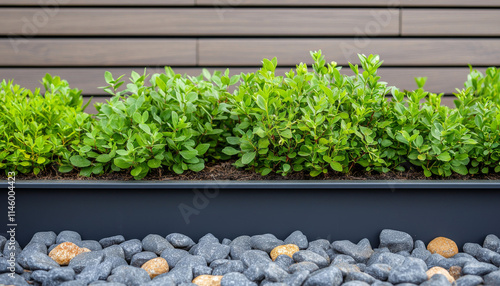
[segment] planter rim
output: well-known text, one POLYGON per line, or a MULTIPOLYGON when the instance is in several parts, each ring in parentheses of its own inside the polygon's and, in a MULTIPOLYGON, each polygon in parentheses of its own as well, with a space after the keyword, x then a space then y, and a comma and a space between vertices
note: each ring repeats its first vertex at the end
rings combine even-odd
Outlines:
MULTIPOLYGON (((158 189, 191 189, 195 188, 224 189, 302 189, 391 189, 418 189, 422 188, 431 189, 481 189, 500 190, 500 180, 459 180, 437 181, 413 180, 347 180, 343 181, 335 180, 313 180, 257 181, 221 181, 217 180, 209 181, 194 181, 182 180, 160 181, 120 181, 98 180, 23 180, 15 182, 15 189, 31 189, 35 188, 42 189, 85 189, 92 188, 115 189, 135 189, 139 188, 158 189)), ((8 184, 5 179, 0 182, 0 188, 7 188, 8 184)))

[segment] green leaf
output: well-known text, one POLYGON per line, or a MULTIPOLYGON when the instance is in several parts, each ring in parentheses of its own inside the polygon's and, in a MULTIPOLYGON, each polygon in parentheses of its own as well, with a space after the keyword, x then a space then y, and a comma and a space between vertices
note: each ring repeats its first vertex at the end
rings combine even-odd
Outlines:
POLYGON ((105 75, 104 75, 106 83, 111 84, 114 80, 111 72, 107 71, 105 71, 105 75))
POLYGON ((457 173, 458 173, 462 175, 466 175, 468 174, 468 170, 465 165, 453 166, 452 164, 451 169, 457 173))
POLYGON ((127 169, 132 166, 132 163, 131 163, 123 158, 115 158, 113 161, 115 165, 122 169, 127 169))
POLYGON ((451 157, 449 153, 448 152, 444 152, 442 153, 438 156, 437 157, 438 159, 442 161, 447 162, 451 160, 451 157))
POLYGON ((174 172, 178 174, 182 174, 184 171, 180 165, 178 164, 174 164, 172 167, 174 172))
POLYGON ((109 154, 102 154, 97 157, 96 156, 96 161, 102 163, 106 163, 110 161, 113 157, 109 154))
POLYGON ((203 160, 202 162, 195 164, 190 164, 189 163, 188 168, 191 170, 195 172, 198 172, 204 169, 205 166, 203 160))
POLYGON ((383 140, 382 140, 381 144, 383 147, 387 147, 393 144, 391 140, 385 139, 383 140))
POLYGON ((240 143, 240 138, 238 137, 227 137, 226 139, 228 143, 232 145, 236 145, 240 143))
POLYGON ((286 138, 291 139, 292 137, 292 133, 290 129, 288 129, 286 130, 282 132, 281 131, 281 136, 285 137, 286 138))
POLYGON ((148 166, 152 169, 159 168, 161 165, 161 160, 157 159, 152 159, 147 162, 148 166))
POLYGON ((140 175, 142 171, 142 167, 139 166, 137 167, 133 169, 132 168, 131 175, 135 177, 140 175))
POLYGON ((338 172, 342 172, 343 171, 343 167, 339 162, 333 161, 329 163, 331 164, 330 165, 332 169, 338 172))
POLYGON ((59 172, 63 173, 67 173, 73 170, 73 166, 65 165, 61 165, 58 170, 59 170, 59 172))
POLYGON ((139 124, 140 129, 141 129, 145 132, 149 134, 151 134, 151 130, 149 126, 146 124, 141 124, 143 123, 139 124))
POLYGON ((204 144, 199 144, 196 148, 197 151, 200 156, 205 154, 209 148, 210 146, 210 144, 206 143, 204 144))
POLYGON ((272 170, 273 169, 267 168, 263 168, 261 172, 261 175, 264 176, 268 175, 272 170))
POLYGON ((260 94, 258 95, 257 96, 257 105, 263 110, 267 110, 267 102, 260 94))
POLYGON ((232 147, 225 147, 222 151, 224 154, 232 156, 233 155, 240 153, 240 151, 235 149, 232 147))
POLYGON ((189 160, 197 156, 198 155, 198 151, 194 150, 190 150, 192 151, 181 151, 179 152, 184 159, 189 160))
POLYGON ((283 170, 284 172, 288 172, 290 170, 291 166, 288 164, 284 164, 283 166, 283 170))
POLYGON ((242 163, 246 165, 252 162, 254 159, 256 155, 256 152, 248 152, 250 153, 245 153, 242 157, 242 163))
POLYGON ((70 162, 75 166, 80 168, 87 167, 91 165, 91 161, 88 160, 79 155, 75 155, 71 157, 70 158, 70 162))

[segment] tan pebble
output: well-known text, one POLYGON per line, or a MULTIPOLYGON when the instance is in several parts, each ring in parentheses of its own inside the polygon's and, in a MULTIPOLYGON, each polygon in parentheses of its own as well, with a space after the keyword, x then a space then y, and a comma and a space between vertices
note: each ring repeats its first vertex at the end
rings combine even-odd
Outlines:
POLYGON ((141 268, 147 271, 151 279, 157 276, 168 272, 169 270, 169 266, 167 262, 164 258, 160 257, 149 260, 141 266, 141 268))
POLYGON ((60 265, 63 266, 68 265, 71 260, 79 254, 89 251, 91 251, 86 248, 81 248, 76 245, 76 244, 69 242, 65 242, 60 244, 50 251, 49 256, 50 257, 56 262, 60 265))
POLYGON ((299 251, 299 247, 297 245, 293 244, 289 244, 285 245, 281 245, 276 247, 271 251, 270 255, 273 261, 280 255, 286 255, 290 257, 291 258, 293 258, 293 254, 299 251))
POLYGON ((437 253, 438 254, 442 255, 443 257, 448 258, 452 257, 456 254, 458 253, 458 248, 455 242, 447 238, 443 237, 438 237, 434 239, 428 244, 427 249, 428 250, 433 254, 437 253))
POLYGON ((87 248, 80 248, 80 254, 86 252, 91 252, 91 250, 87 248))
POLYGON ((223 276, 205 275, 200 275, 193 280, 192 283, 197 285, 200 286, 220 286, 221 284, 221 280, 223 276))
POLYGON ((455 280, 450 274, 447 270, 441 267, 433 267, 426 271, 426 273, 429 280, 433 275, 437 274, 441 274, 445 276, 450 283, 453 283, 455 280))
POLYGON ((450 266, 449 272, 452 277, 456 280, 460 278, 462 270, 463 269, 459 266, 452 266, 451 268, 450 266))

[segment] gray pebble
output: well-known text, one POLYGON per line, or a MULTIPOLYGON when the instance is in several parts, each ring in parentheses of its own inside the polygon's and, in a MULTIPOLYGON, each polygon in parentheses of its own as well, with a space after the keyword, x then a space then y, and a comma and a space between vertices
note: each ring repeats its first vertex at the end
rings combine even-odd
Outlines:
MULTIPOLYGON (((320 255, 325 258, 329 263, 330 261, 330 255, 322 248, 318 246, 312 246, 306 249, 310 251, 311 251, 320 255)), ((331 250, 330 248, 329 250, 331 250)))
POLYGON ((340 241, 336 241, 332 243, 332 248, 339 253, 341 253, 353 257, 356 262, 364 263, 370 258, 374 251, 372 249, 370 243, 368 239, 362 239, 357 245, 347 240, 340 241))
POLYGON ((399 251, 401 252, 397 252, 397 254, 402 256, 405 257, 409 257, 412 255, 407 251, 399 251))
POLYGON ((181 283, 191 282, 193 279, 193 274, 192 267, 185 266, 181 266, 177 265, 174 269, 155 278, 154 280, 159 277, 165 279, 170 279, 177 285, 181 283))
POLYGON ((177 248, 180 248, 189 249, 194 245, 195 245, 194 241, 189 237, 185 235, 178 233, 173 233, 166 236, 167 241, 173 246, 177 248))
POLYGON ((204 257, 208 263, 210 263, 215 260, 220 259, 224 259, 228 256, 230 251, 230 247, 226 245, 223 245, 219 243, 205 242, 201 242, 203 243, 200 243, 194 247, 193 246, 194 250, 192 253, 194 255, 198 255, 204 257))
POLYGON ((269 263, 266 268, 265 271, 265 278, 270 281, 275 282, 281 282, 287 275, 288 277, 288 272, 284 270, 279 266, 274 263, 269 263))
POLYGON ((302 262, 307 261, 312 262, 319 266, 319 268, 323 268, 328 266, 329 264, 327 260, 322 256, 318 254, 308 250, 301 250, 299 251, 294 253, 293 256, 293 260, 297 262, 302 262))
POLYGON ((128 265, 124 258, 116 256, 105 256, 104 261, 102 262, 107 262, 111 263, 112 269, 114 269, 120 266, 124 265, 128 265))
POLYGON ((469 262, 463 267, 462 272, 465 275, 474 275, 483 276, 491 272, 498 270, 498 267, 495 266, 491 264, 483 262, 469 262))
POLYGON ((57 242, 56 241, 57 236, 55 232, 51 231, 47 231, 45 232, 38 232, 34 234, 30 242, 31 243, 39 243, 43 244, 47 247, 49 247, 57 242))
POLYGON ((298 272, 307 271, 311 273, 314 272, 319 269, 318 265, 315 265, 317 264, 310 262, 306 261, 304 262, 296 263, 291 265, 288 269, 288 270, 290 273, 294 273, 298 272))
POLYGON ((235 272, 243 272, 245 269, 243 262, 239 260, 232 260, 225 263, 224 263, 213 268, 212 275, 224 275, 228 273, 235 272))
POLYGON ((57 286, 66 281, 70 281, 75 279, 75 273, 72 268, 66 267, 63 268, 57 268, 49 271, 46 278, 45 279, 43 285, 46 286, 57 286))
POLYGON ((392 269, 390 265, 386 264, 372 264, 365 269, 365 272, 370 275, 379 280, 385 281, 388 279, 391 269, 392 269))
POLYGON ((125 284, 128 286, 138 286, 143 285, 151 280, 148 274, 144 269, 138 268, 131 266, 120 266, 112 270, 111 275, 107 279, 107 281, 112 282, 116 282, 125 284))
POLYGON ((410 257, 406 257, 402 264, 398 266, 393 268, 390 273, 388 278, 388 282, 395 284, 402 283, 410 283, 419 284, 427 280, 427 276, 426 272, 427 270, 427 266, 423 260, 416 258, 410 257))
POLYGON ((475 243, 465 243, 463 247, 463 250, 464 252, 473 256, 476 257, 477 254, 482 247, 479 244, 475 243))
MULTIPOLYGON (((142 251, 144 252, 137 253, 133 255, 130 264, 131 266, 138 267, 140 268, 143 264, 152 259, 157 258, 157 256, 154 252, 148 251, 142 251)), ((168 265, 171 267, 174 267, 172 266, 168 265)))
POLYGON ((345 282, 354 281, 362 281, 370 284, 375 282, 376 280, 375 278, 370 275, 366 273, 360 272, 348 272, 345 278, 345 282))
POLYGON ((413 250, 413 245, 414 245, 412 237, 407 233, 400 231, 392 230, 388 229, 384 229, 380 234, 380 247, 387 247, 391 252, 396 253, 401 251, 405 251, 410 252, 413 250))
POLYGON ((240 273, 235 272, 233 273, 229 273, 224 276, 221 280, 221 286, 257 286, 257 284, 247 279, 246 276, 240 273))
POLYGON ((367 264, 361 263, 356 263, 356 266, 359 266, 357 267, 361 270, 360 271, 364 272, 367 266, 365 265, 367 264))
POLYGON ((33 271, 34 270, 46 270, 46 271, 58 268, 60 267, 58 263, 57 263, 51 258, 47 255, 43 253, 37 252, 33 252, 28 256, 27 256, 25 261, 27 265, 27 268, 33 271))
POLYGON ((298 271, 290 275, 289 275, 283 279, 283 283, 284 283, 289 286, 301 286, 303 283, 307 278, 309 274, 309 271, 301 270, 303 271, 298 271))
POLYGON ((307 247, 319 247, 326 251, 327 250, 331 248, 331 244, 328 240, 324 239, 319 239, 309 242, 309 246, 307 247))
POLYGON ((303 286, 340 286, 343 280, 342 272, 338 268, 334 267, 327 267, 317 271, 311 274, 304 282, 303 286))
POLYGON ((41 243, 35 242, 28 244, 21 252, 18 257, 16 257, 17 262, 23 267, 27 269, 29 268, 27 261, 30 259, 34 252, 38 252, 47 255, 47 249, 46 245, 41 243))
POLYGON ((487 235, 483 243, 483 247, 489 249, 493 251, 498 251, 500 248, 500 238, 493 234, 489 234, 491 235, 487 235))
POLYGON ((352 272, 360 272, 360 270, 358 266, 354 264, 351 264, 341 263, 339 264, 338 264, 333 265, 338 268, 341 272, 344 277, 348 274, 352 272))
POLYGON ((200 238, 198 242, 198 244, 203 243, 220 243, 219 239, 216 237, 211 233, 207 233, 207 234, 200 238))
POLYGON ((56 244, 60 244, 64 242, 71 242, 79 246, 81 246, 81 242, 82 240, 80 234, 74 231, 72 231, 66 230, 59 233, 56 238, 56 244))
POLYGON ((479 249, 476 255, 477 260, 481 262, 483 262, 490 263, 494 261, 499 260, 500 254, 496 252, 486 248, 483 248, 479 249))
POLYGON ((87 248, 88 249, 92 251, 97 251, 102 250, 102 247, 100 243, 94 240, 85 240, 81 242, 81 247, 87 248))
POLYGON ((242 273, 246 276, 248 280, 257 282, 263 280, 265 277, 265 271, 267 267, 267 264, 259 263, 255 263, 251 265, 242 273))
POLYGON ((231 245, 230 248, 230 255, 232 259, 234 259, 241 260, 242 254, 247 251, 252 249, 250 248, 252 247, 244 247, 237 245, 231 245))
POLYGON ((171 279, 173 278, 169 277, 162 276, 163 274, 161 275, 156 277, 152 280, 144 285, 145 286, 176 286, 176 283, 171 279))
POLYGON ((13 254, 14 252, 15 257, 19 257, 19 256, 22 251, 22 249, 19 243, 16 241, 13 242, 9 240, 4 245, 3 252, 2 252, 4 257, 10 257, 12 252, 13 254))
POLYGON ((484 276, 484 282, 486 285, 493 286, 500 286, 500 270, 489 273, 488 275, 484 276))
POLYGON ((207 266, 199 265, 192 267, 193 275, 193 277, 196 277, 202 275, 212 275, 212 268, 207 266))
POLYGON ((420 286, 451 286, 451 284, 444 275, 440 274, 435 274, 428 280, 420 284, 420 286))
POLYGON ((101 239, 99 242, 101 244, 102 248, 106 248, 111 246, 114 245, 118 245, 124 242, 125 242, 125 238, 121 235, 117 235, 113 236, 101 239))
POLYGON ((442 267, 443 264, 445 264, 445 258, 439 254, 435 253, 436 254, 431 254, 425 261, 428 267, 431 268, 437 266, 442 267))
POLYGON ((104 253, 105 257, 109 257, 114 256, 119 257, 125 259, 125 253, 122 247, 118 245, 113 245, 103 249, 102 252, 104 253))
POLYGON ((70 281, 67 281, 60 284, 58 285, 61 286, 87 286, 88 284, 80 280, 74 280, 70 281))
POLYGON ((14 274, 14 277, 9 276, 9 273, 3 273, 5 274, 0 274, 0 284, 7 285, 23 286, 27 286, 31 285, 27 283, 25 279, 21 276, 17 274, 14 274))
POLYGON ((225 245, 229 245, 228 246, 231 244, 231 240, 226 238, 224 238, 222 242, 221 243, 221 244, 225 245))
POLYGON ((249 251, 251 248, 251 237, 246 235, 243 236, 241 236, 237 237, 231 241, 230 246, 236 246, 244 248, 248 248, 249 251))
POLYGON ((362 281, 348 281, 350 282, 343 283, 342 286, 369 286, 371 285, 367 283, 362 281))
POLYGON ((414 244, 414 249, 418 249, 421 248, 426 249, 426 247, 425 243, 421 240, 416 240, 414 244))
POLYGON ((120 248, 121 246, 123 250, 125 255, 125 260, 130 261, 133 255, 142 251, 142 244, 140 240, 136 239, 131 239, 120 244, 120 248))
POLYGON ((283 245, 283 241, 277 239, 274 235, 270 234, 264 234, 262 235, 256 235, 251 237, 251 245, 253 249, 261 250, 266 252, 269 253, 276 247, 280 245, 283 245))
POLYGON ((230 261, 229 259, 219 259, 212 261, 209 265, 209 267, 214 268, 218 266, 222 265, 230 261))
POLYGON ((169 243, 167 239, 159 235, 155 234, 148 234, 142 241, 142 246, 145 251, 149 251, 159 255, 166 249, 173 249, 174 247, 169 243))
POLYGON ((43 284, 43 283, 48 276, 48 271, 40 270, 35 270, 37 271, 33 271, 31 277, 33 280, 39 283, 43 284))
POLYGON ((166 249, 162 252, 160 256, 165 259, 170 267, 175 267, 175 266, 179 260, 186 256, 191 255, 185 250, 181 249, 177 249, 173 248, 175 249, 166 249))
POLYGON ((282 269, 287 270, 291 265, 295 263, 293 259, 287 255, 280 255, 275 259, 274 263, 282 268, 282 269))
MULTIPOLYGON (((4 236, 0 235, 0 251, 2 251, 3 252, 5 245, 7 241, 7 240, 4 236)), ((3 256, 3 253, 2 254, 3 256)))
POLYGON ((200 265, 205 266, 207 266, 207 263, 205 258, 201 256, 187 255, 179 260, 175 265, 175 268, 180 267, 184 267, 190 269, 191 269, 196 266, 200 265))
POLYGON ((370 286, 394 286, 391 283, 387 282, 379 281, 377 281, 370 286))
POLYGON ((300 250, 307 249, 308 247, 308 243, 309 245, 307 238, 301 231, 297 230, 298 231, 295 231, 291 234, 284 240, 284 244, 294 244, 298 246, 300 250))
POLYGON ((245 252, 244 252, 241 259, 245 264, 248 267, 253 264, 258 263, 262 263, 266 264, 272 262, 271 258, 269 256, 266 252, 259 250, 249 250, 245 252))
POLYGON ((76 273, 80 273, 86 267, 97 265, 101 263, 103 261, 104 257, 104 253, 101 251, 97 251, 93 252, 88 252, 82 253, 73 258, 70 262, 68 266, 68 267, 72 268, 75 272, 76 273))
POLYGON ((379 252, 372 255, 372 256, 367 263, 368 267, 369 266, 373 264, 386 264, 391 266, 391 268, 395 268, 399 266, 405 261, 405 257, 404 257, 400 255, 388 252, 379 252))
POLYGON ((340 254, 342 255, 336 255, 332 263, 333 265, 342 264, 354 264, 357 262, 351 256, 347 255, 346 255, 340 254))
POLYGON ((456 285, 459 286, 475 286, 479 285, 483 283, 483 278, 479 276, 473 275, 465 275, 456 280, 456 285))
POLYGON ((431 254, 427 249, 423 248, 416 248, 412 251, 411 256, 412 257, 413 257, 421 259, 425 261, 431 254))
POLYGON ((110 274, 112 270, 112 263, 109 261, 104 261, 104 262, 97 265, 87 266, 89 267, 84 268, 82 272, 80 274, 76 275, 76 280, 79 280, 85 282, 85 286, 86 285, 97 280, 103 280, 107 279, 110 274))

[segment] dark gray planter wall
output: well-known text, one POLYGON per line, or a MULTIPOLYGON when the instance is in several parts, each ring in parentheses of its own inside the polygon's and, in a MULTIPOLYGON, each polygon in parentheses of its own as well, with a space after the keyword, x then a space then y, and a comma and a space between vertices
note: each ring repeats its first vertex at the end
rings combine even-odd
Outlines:
POLYGON ((492 233, 500 236, 500 182, 484 182, 476 184, 465 182, 412 182, 406 183, 384 182, 268 182, 248 183, 242 182, 220 183, 209 182, 139 183, 88 182, 60 183, 17 182, 16 194, 17 238, 24 246, 35 232, 50 230, 57 232, 64 230, 77 230, 84 239, 97 239, 121 233, 127 238, 141 238, 150 233, 165 235, 174 232, 184 233, 196 239, 210 232, 221 239, 226 237, 231 239, 242 234, 272 233, 283 239, 294 230, 301 230, 311 239, 326 238, 331 241, 345 239, 356 242, 365 237, 369 238, 373 246, 378 246, 378 235, 383 228, 390 228, 407 232, 417 239, 427 242, 440 235, 453 239, 460 246, 466 242, 482 242, 485 236, 492 233))

